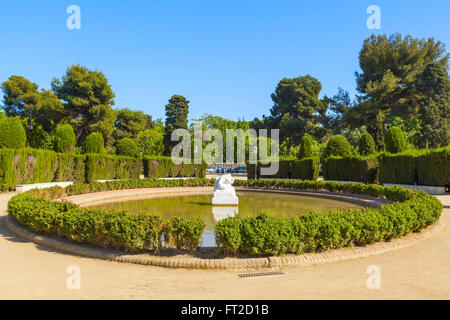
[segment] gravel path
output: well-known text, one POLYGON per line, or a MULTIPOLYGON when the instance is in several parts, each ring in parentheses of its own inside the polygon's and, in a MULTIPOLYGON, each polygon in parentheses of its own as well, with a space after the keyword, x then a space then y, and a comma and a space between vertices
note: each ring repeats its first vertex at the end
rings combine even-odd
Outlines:
POLYGON ((144 266, 77 257, 57 252, 23 240, 6 230, 5 221, 7 201, 12 197, 14 193, 2 193, 0 197, 0 299, 450 299, 450 195, 437 197, 443 202, 445 207, 443 217, 444 229, 429 239, 410 247, 381 255, 329 264, 283 270, 285 274, 265 277, 239 278, 237 271, 216 271, 168 269, 158 267, 144 266), (371 290, 367 288, 366 282, 370 275, 366 273, 368 266, 377 265, 381 271, 381 290, 371 290), (69 276, 67 268, 74 265, 81 269, 81 289, 68 290, 66 283, 69 276))

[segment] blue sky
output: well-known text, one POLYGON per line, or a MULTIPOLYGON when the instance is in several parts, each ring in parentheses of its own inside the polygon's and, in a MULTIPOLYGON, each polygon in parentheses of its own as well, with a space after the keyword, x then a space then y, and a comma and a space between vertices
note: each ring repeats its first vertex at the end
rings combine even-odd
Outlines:
POLYGON ((270 97, 278 81, 283 78, 309 74, 319 79, 323 87, 322 95, 334 95, 340 86, 355 95, 354 72, 358 70, 358 54, 364 39, 375 33, 393 33, 410 34, 416 37, 433 37, 450 46, 450 0, 417 1, 409 0, 382 1, 378 0, 315 1, 257 0, 224 1, 214 0, 109 1, 93 0, 70 0, 10 1, 2 0, 0 6, 0 82, 6 81, 11 74, 22 75, 48 89, 52 78, 62 76, 69 65, 78 64, 102 71, 108 78, 116 95, 115 107, 142 110, 156 118, 164 118, 164 107, 171 95, 180 94, 191 100, 189 119, 208 113, 234 119, 240 117, 249 120, 268 113, 272 103, 270 97), (70 30, 66 28, 67 7, 74 4, 81 8, 81 30, 70 30), (381 8, 381 30, 370 30, 366 27, 367 7, 374 4, 381 8))

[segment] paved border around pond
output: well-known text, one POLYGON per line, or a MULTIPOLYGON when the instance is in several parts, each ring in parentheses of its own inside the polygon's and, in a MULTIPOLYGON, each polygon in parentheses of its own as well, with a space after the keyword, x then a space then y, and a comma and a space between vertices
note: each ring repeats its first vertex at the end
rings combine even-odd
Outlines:
MULTIPOLYGON (((413 245, 429 238, 443 229, 444 225, 442 219, 420 233, 410 235, 401 239, 390 242, 382 242, 363 247, 345 248, 322 253, 313 254, 291 255, 280 257, 254 258, 229 258, 217 259, 187 258, 173 258, 161 256, 145 255, 133 255, 76 244, 63 239, 57 239, 39 234, 21 226, 12 216, 7 216, 6 225, 9 230, 19 236, 37 244, 52 248, 63 252, 79 256, 122 262, 171 268, 202 269, 220 270, 227 269, 239 270, 269 268, 304 267, 314 265, 361 258, 393 251, 413 245)), ((323 193, 284 191, 291 193, 325 196, 323 193)), ((331 192, 328 196, 342 199, 350 195, 338 195, 331 192)), ((351 195, 353 199, 360 198, 361 201, 376 201, 373 199, 351 195)), ((96 194, 106 200, 111 198, 104 195, 96 194)), ((183 194, 187 190, 177 190, 183 194)), ((195 190, 201 192, 205 192, 210 190, 195 190)), ((284 192, 278 190, 274 192, 284 192)))

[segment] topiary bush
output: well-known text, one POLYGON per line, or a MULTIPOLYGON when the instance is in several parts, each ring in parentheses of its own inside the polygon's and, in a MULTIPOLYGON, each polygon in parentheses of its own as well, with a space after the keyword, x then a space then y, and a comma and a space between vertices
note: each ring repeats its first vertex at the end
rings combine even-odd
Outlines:
POLYGON ((312 150, 313 141, 311 136, 306 134, 306 135, 303 136, 300 143, 300 148, 298 156, 299 159, 303 159, 305 158, 312 157, 313 155, 313 148, 312 150))
POLYGON ((134 157, 139 157, 140 155, 140 151, 136 143, 130 138, 123 138, 117 143, 116 148, 116 154, 119 155, 134 157))
POLYGON ((176 248, 182 250, 187 250, 190 252, 195 252, 197 249, 201 241, 201 237, 204 231, 206 225, 201 219, 197 218, 187 219, 182 216, 173 217, 170 221, 166 223, 164 234, 165 244, 167 246, 171 246, 175 245, 176 248))
POLYGON ((84 143, 84 153, 105 153, 104 140, 102 134, 98 132, 94 132, 89 135, 86 139, 84 143))
POLYGON ((370 134, 368 133, 364 133, 361 137, 359 143, 359 151, 360 155, 365 156, 371 155, 375 153, 376 152, 376 148, 374 140, 370 134))
POLYGON ((5 117, 0 119, 0 148, 12 148, 10 149, 24 148, 26 145, 26 133, 20 120, 16 118, 9 117, 5 117))
POLYGON ((407 147, 407 144, 406 137, 402 130, 398 127, 392 127, 387 130, 385 137, 385 147, 387 152, 392 153, 399 153, 405 151, 407 147))
POLYGON ((334 156, 343 157, 351 155, 351 146, 347 139, 344 136, 340 135, 335 135, 329 139, 326 146, 322 156, 325 159, 331 156, 334 156))
POLYGON ((69 124, 66 124, 59 126, 56 130, 53 141, 53 147, 54 151, 61 153, 64 153, 73 151, 76 141, 75 133, 74 132, 73 127, 69 124))

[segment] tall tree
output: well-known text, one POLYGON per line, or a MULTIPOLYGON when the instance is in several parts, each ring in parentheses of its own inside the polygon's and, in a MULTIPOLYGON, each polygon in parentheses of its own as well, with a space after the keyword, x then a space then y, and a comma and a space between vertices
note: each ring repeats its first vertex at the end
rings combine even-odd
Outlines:
POLYGON ((334 135, 339 134, 348 126, 347 122, 347 118, 345 116, 352 107, 352 101, 349 92, 339 87, 338 92, 335 96, 329 98, 325 97, 324 101, 328 103, 329 117, 328 126, 334 135))
MULTIPOLYGON (((359 120, 368 124, 380 117, 380 111, 385 119, 396 115, 406 119, 417 116, 419 107, 419 103, 423 93, 420 88, 416 86, 416 80, 424 71, 428 64, 435 63, 447 67, 448 56, 442 43, 433 39, 417 39, 410 36, 403 37, 399 34, 394 34, 389 37, 385 35, 373 36, 365 40, 359 55, 360 73, 356 72, 357 89, 360 94, 360 103, 353 114, 361 114, 359 120)), ((369 131, 375 139, 374 132, 369 131)))
POLYGON ((53 131, 61 120, 63 115, 63 105, 59 98, 51 91, 43 89, 39 92, 38 85, 21 76, 13 75, 1 85, 4 95, 3 100, 4 104, 3 108, 8 116, 19 117, 27 120, 27 125, 31 130, 35 125, 40 126, 46 131, 49 132, 53 131))
POLYGON ((75 129, 76 138, 78 145, 90 132, 100 131, 106 141, 111 140, 111 136, 114 129, 115 113, 111 106, 114 105, 114 94, 109 84, 107 79, 102 72, 96 71, 92 71, 85 67, 78 65, 72 65, 61 79, 54 78, 52 82, 52 90, 60 99, 64 101, 64 109, 65 115, 75 129))
POLYGON ((319 97, 320 92, 322 88, 321 83, 309 75, 296 78, 285 78, 280 81, 271 97, 274 104, 270 111, 271 115, 266 121, 273 128, 279 128, 280 132, 281 138, 287 140, 287 145, 288 153, 292 144, 298 144, 302 136, 306 133, 315 133, 316 125, 322 122, 325 118, 327 106, 319 97))
POLYGON ((178 143, 171 141, 172 132, 178 129, 188 129, 188 120, 187 118, 189 110, 189 101, 184 97, 180 95, 173 95, 170 99, 168 104, 165 107, 166 114, 165 129, 164 140, 165 154, 170 156, 172 148, 178 143))
POLYGON ((133 111, 129 109, 125 108, 118 111, 117 116, 115 122, 116 134, 118 140, 128 137, 134 139, 132 140, 137 140, 138 134, 146 128, 148 117, 146 114, 141 111, 133 111))
POLYGON ((425 95, 421 100, 419 106, 419 112, 422 128, 422 133, 421 146, 425 147, 427 143, 429 147, 434 148, 448 145, 450 142, 450 82, 447 70, 442 64, 436 63, 430 63, 426 68, 422 75, 417 80, 417 85, 425 95))

